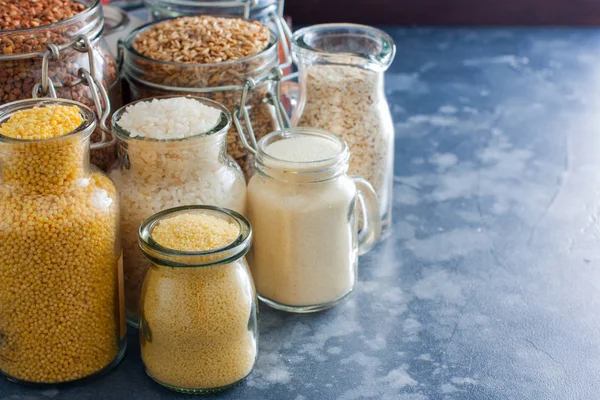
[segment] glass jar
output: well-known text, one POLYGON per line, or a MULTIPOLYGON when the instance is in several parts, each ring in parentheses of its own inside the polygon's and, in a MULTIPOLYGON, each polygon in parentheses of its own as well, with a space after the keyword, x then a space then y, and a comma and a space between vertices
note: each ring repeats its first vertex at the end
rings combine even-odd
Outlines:
MULTIPOLYGON (((123 73, 130 86, 132 99, 140 99, 157 96, 194 94, 209 98, 223 104, 231 113, 238 106, 243 89, 248 80, 252 79, 255 85, 248 97, 249 114, 256 136, 261 137, 278 128, 278 121, 274 116, 272 98, 276 96, 276 81, 272 79, 278 61, 275 35, 271 31, 271 38, 266 48, 256 55, 231 61, 209 64, 166 62, 145 57, 135 50, 133 46, 137 36, 153 25, 149 24, 133 32, 123 43, 123 73)), ((248 179, 253 173, 253 159, 242 144, 235 128, 231 128, 227 138, 227 151, 240 166, 248 179)))
POLYGON ((201 1, 193 0, 145 0, 145 4, 151 11, 152 20, 160 20, 168 18, 190 15, 228 15, 242 17, 247 19, 256 20, 267 26, 277 33, 279 44, 279 55, 282 61, 282 69, 288 68, 291 64, 291 58, 289 48, 289 41, 286 36, 286 31, 289 27, 283 17, 283 13, 285 0, 239 0, 235 1, 221 0, 205 0, 201 1))
POLYGON ((252 230, 247 220, 239 214, 229 210, 210 206, 177 207, 161 212, 144 222, 140 229, 140 245, 145 255, 152 263, 145 278, 140 303, 141 312, 140 333, 141 354, 148 375, 161 384, 171 389, 186 393, 206 393, 222 390, 240 381, 250 374, 254 366, 257 354, 257 307, 255 290, 247 264, 244 258, 251 244, 252 230), (200 213, 224 220, 239 228, 239 236, 231 243, 218 249, 200 252, 178 251, 164 247, 155 242, 152 235, 155 228, 163 220, 177 215, 191 213, 200 213))
MULTIPOLYGON (((118 108, 121 104, 121 89, 116 62, 102 36, 104 22, 100 0, 77 0, 88 8, 71 18, 48 25, 25 29, 0 31, 0 105, 8 102, 40 96, 46 96, 51 92, 49 86, 55 87, 57 96, 61 98, 72 99, 94 108, 93 96, 88 86, 84 85, 80 78, 79 69, 83 68, 91 72, 92 76, 105 87, 109 94, 111 105, 118 108), (42 76, 48 76, 51 82, 42 82, 42 76)), ((91 151, 92 163, 105 171, 115 158, 114 145, 91 151)), ((92 142, 100 142, 102 135, 99 128, 92 136, 92 142)))
POLYGON ((123 9, 113 5, 107 4, 103 5, 104 25, 105 23, 103 36, 107 43, 111 52, 114 56, 118 56, 118 42, 120 38, 129 34, 134 29, 144 24, 141 20, 130 14, 123 9))
POLYGON ((19 110, 52 105, 77 106, 84 122, 73 132, 53 139, 39 140, 23 140, 0 136, 0 277, 0 372, 13 381, 52 384, 73 381, 101 373, 115 366, 123 356, 126 344, 126 329, 123 296, 123 282, 119 230, 119 209, 116 188, 108 177, 90 168, 89 157, 90 136, 97 126, 93 111, 80 103, 68 100, 40 99, 17 101, 0 106, 0 125, 19 110))
MULTIPOLYGON (((206 204, 229 208, 243 214, 246 206, 246 183, 240 168, 226 153, 226 136, 231 124, 231 115, 224 106, 211 100, 195 97, 189 97, 207 106, 221 110, 220 121, 209 131, 182 139, 152 139, 138 136, 133 137, 124 129, 120 127, 119 122, 128 107, 134 104, 154 100, 148 98, 123 107, 113 114, 112 129, 118 140, 118 165, 110 174, 119 191, 121 210, 121 225, 124 260, 125 294, 128 320, 131 325, 137 326, 139 321, 138 305, 143 279, 150 265, 138 246, 138 233, 140 224, 154 214, 172 207, 187 205, 206 204)), ((165 96, 158 99, 170 99, 178 96, 165 96)))
POLYGON ((366 26, 350 24, 327 24, 308 27, 295 32, 292 38, 292 54, 299 70, 300 100, 292 118, 293 125, 315 127, 327 130, 340 135, 348 144, 351 155, 349 173, 363 177, 372 184, 378 194, 383 230, 385 234, 391 222, 393 182, 394 148, 394 125, 384 91, 384 72, 392 63, 395 53, 395 46, 390 36, 380 30, 366 26))
MULTIPOLYGON (((378 241, 381 229, 376 196, 370 184, 364 180, 347 176, 349 152, 345 143, 340 137, 319 129, 307 128, 293 128, 271 133, 258 142, 256 158, 257 172, 250 181, 248 187, 248 217, 253 226, 254 244, 248 258, 260 300, 275 308, 292 312, 309 312, 318 311, 332 307, 352 292, 356 279, 358 255, 368 252, 378 241), (291 150, 291 158, 282 159, 269 154, 270 147, 283 140, 316 138, 320 144, 334 148, 335 156, 301 162, 285 161, 289 159, 306 160, 306 154, 300 145, 291 150), (357 227, 357 198, 365 221, 360 236, 357 227)), ((308 154, 320 153, 322 149, 313 147, 308 154)))

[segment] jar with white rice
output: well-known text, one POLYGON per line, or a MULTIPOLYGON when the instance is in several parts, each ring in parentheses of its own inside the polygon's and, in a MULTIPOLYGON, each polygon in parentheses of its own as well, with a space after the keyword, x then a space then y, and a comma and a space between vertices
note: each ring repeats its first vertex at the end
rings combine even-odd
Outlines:
POLYGON ((138 231, 142 222, 152 215, 168 208, 187 205, 212 205, 227 208, 243 214, 246 206, 246 185, 241 169, 226 152, 226 136, 231 124, 231 114, 221 104, 204 98, 192 97, 165 96, 137 101, 117 111, 112 120, 113 133, 117 136, 119 163, 110 174, 119 190, 121 203, 121 220, 127 317, 130 324, 138 327, 139 313, 138 307, 142 283, 149 264, 138 247, 138 231))

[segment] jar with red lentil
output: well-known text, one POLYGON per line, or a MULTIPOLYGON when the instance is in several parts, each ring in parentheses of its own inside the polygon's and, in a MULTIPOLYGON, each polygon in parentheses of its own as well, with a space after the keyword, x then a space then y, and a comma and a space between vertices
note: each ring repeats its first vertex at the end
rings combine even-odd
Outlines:
POLYGON ((31 99, 0 105, 0 282, 0 372, 11 380, 30 383, 53 384, 73 381, 99 374, 116 365, 123 356, 126 344, 126 334, 119 230, 119 207, 115 186, 107 176, 91 169, 89 159, 90 136, 96 127, 96 119, 91 109, 76 101, 49 99, 31 99))
MULTIPOLYGON (((16 100, 27 99, 37 96, 44 97, 51 93, 54 86, 58 97, 78 101, 94 109, 93 97, 89 87, 84 84, 78 70, 83 68, 90 72, 94 78, 104 86, 108 92, 112 108, 118 108, 121 104, 121 86, 116 62, 102 36, 104 24, 101 0, 40 0, 33 2, 29 0, 15 0, 13 1, 0 1, 0 105, 16 100)), ((109 146, 91 152, 92 163, 105 171, 115 159, 115 146, 109 146)), ((101 142, 101 133, 99 129, 92 134, 92 142, 101 142)))
POLYGON ((145 277, 140 303, 140 334, 141 354, 148 375, 157 382, 173 390, 186 393, 208 393, 225 389, 241 381, 252 371, 257 355, 256 293, 245 258, 250 246, 252 233, 249 222, 241 215, 230 210, 211 206, 190 206, 170 209, 157 214, 145 221, 140 228, 140 247, 152 264, 145 277))
MULTIPOLYGON (((232 17, 202 15, 176 18, 149 24, 133 32, 123 41, 123 74, 129 84, 132 100, 158 96, 195 94, 214 100, 224 105, 232 114, 239 103, 245 85, 250 80, 254 89, 248 95, 249 116, 257 137, 261 137, 277 129, 281 122, 274 106, 279 84, 277 38, 275 34, 259 22, 232 17)), ((253 159, 243 145, 236 130, 233 126, 227 137, 227 151, 240 166, 248 179, 253 173, 253 159)))

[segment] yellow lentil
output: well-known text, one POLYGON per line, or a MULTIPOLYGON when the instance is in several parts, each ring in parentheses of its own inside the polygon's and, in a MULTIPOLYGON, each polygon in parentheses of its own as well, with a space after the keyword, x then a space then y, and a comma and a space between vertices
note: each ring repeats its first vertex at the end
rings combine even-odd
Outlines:
MULTIPOLYGON (((107 366, 117 357, 124 332, 120 332, 121 313, 119 307, 120 297, 118 287, 119 278, 118 213, 117 193, 111 180, 99 173, 89 173, 86 161, 88 139, 73 135, 42 142, 0 143, 0 283, 0 370, 11 377, 30 382, 47 383, 67 382, 91 375, 107 366)), ((33 132, 29 138, 41 136, 33 132)), ((12 117, 6 124, 13 124, 12 117)))
POLYGON ((77 106, 51 105, 43 107, 35 107, 15 112, 6 123, 0 125, 0 135, 18 139, 32 140, 49 139, 59 137, 73 131, 82 124, 83 119, 77 106))
MULTIPOLYGON (((246 262, 242 258, 229 264, 203 267, 167 267, 153 264, 148 271, 142 288, 141 307, 142 321, 140 333, 142 357, 148 373, 159 382, 177 388, 191 391, 216 389, 230 385, 244 378, 251 372, 257 353, 257 346, 255 334, 255 291, 246 262)), ((154 229, 152 236, 157 243, 169 248, 188 251, 208 250, 221 247, 230 243, 238 236, 239 230, 236 226, 216 217, 200 214, 181 214, 175 217, 161 221, 154 229)))

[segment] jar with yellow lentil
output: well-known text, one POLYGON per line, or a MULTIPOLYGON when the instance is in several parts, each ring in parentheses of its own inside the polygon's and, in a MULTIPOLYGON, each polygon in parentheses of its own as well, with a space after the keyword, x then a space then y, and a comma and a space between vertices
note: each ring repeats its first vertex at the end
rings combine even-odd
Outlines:
POLYGON ((119 212, 116 188, 108 177, 91 169, 89 158, 90 137, 97 125, 93 111, 82 104, 71 100, 31 99, 0 105, 0 282, 0 372, 11 380, 30 383, 53 384, 74 381, 101 373, 116 365, 123 356, 126 344, 122 270, 120 261, 119 212))
POLYGON ((257 354, 256 294, 251 276, 244 257, 250 247, 252 233, 249 222, 241 215, 231 210, 210 206, 191 206, 169 209, 157 214, 145 221, 140 228, 140 247, 152 264, 145 277, 140 302, 140 334, 141 354, 148 375, 157 382, 173 390, 186 393, 208 393, 225 389, 241 381, 252 372, 257 354))

